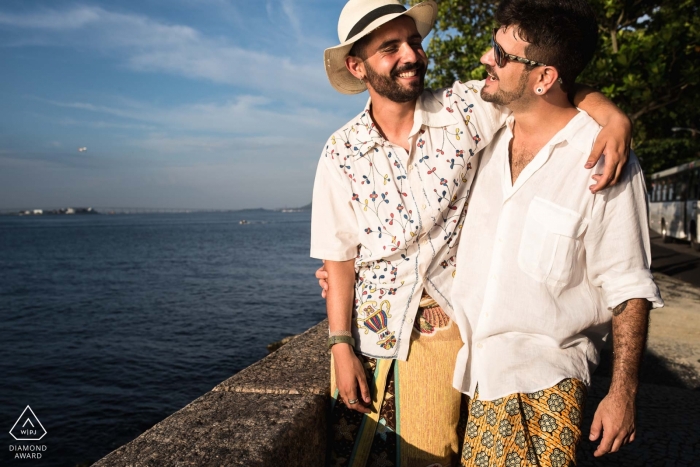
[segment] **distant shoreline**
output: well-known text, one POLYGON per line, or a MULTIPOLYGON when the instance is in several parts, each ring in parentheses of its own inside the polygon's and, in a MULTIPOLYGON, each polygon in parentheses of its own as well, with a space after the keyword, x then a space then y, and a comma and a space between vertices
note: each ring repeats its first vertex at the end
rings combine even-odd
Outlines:
POLYGON ((0 209, 0 216, 26 216, 31 217, 65 215, 120 215, 143 214, 178 214, 201 213, 233 213, 256 212, 281 212, 285 213, 298 212, 306 212, 311 211, 311 204, 305 206, 296 208, 286 208, 268 209, 264 208, 228 209, 198 209, 176 208, 142 208, 116 207, 76 208, 24 209, 0 209))

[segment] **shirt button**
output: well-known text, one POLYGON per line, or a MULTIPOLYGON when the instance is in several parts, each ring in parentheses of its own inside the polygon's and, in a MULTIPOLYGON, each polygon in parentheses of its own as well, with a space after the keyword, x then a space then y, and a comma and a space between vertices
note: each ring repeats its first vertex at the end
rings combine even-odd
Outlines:
POLYGON ((426 205, 424 203, 422 206, 422 209, 426 209, 426 205))
POLYGON ((481 343, 479 343, 478 345, 477 343, 477 348, 481 349, 483 347, 481 343))

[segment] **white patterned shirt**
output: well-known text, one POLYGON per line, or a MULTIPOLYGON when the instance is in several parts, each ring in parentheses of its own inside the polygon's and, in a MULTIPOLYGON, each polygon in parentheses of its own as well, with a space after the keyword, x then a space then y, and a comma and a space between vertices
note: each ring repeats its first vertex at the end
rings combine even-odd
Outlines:
POLYGON ((331 136, 321 156, 315 180, 312 210, 311 257, 335 261, 355 260, 356 281, 352 331, 359 351, 365 355, 377 358, 407 359, 412 326, 424 287, 448 315, 452 316, 451 287, 455 270, 455 253, 467 198, 476 166, 476 153, 488 143, 503 124, 507 115, 503 109, 483 101, 479 94, 483 81, 473 81, 465 83, 456 82, 453 87, 437 91, 426 90, 417 101, 412 129, 409 136, 410 152, 385 140, 371 120, 368 103, 364 111, 331 136))
MULTIPOLYGON (((619 183, 594 195, 588 189, 593 171, 582 169, 601 127, 582 110, 544 146, 512 185, 508 150, 514 121, 512 115, 483 154, 464 225, 457 261, 459 265, 452 296, 455 306, 455 317, 465 344, 458 354, 453 386, 472 396, 478 383, 479 398, 489 401, 515 393, 531 393, 551 387, 566 378, 576 378, 590 386, 590 373, 598 364, 600 350, 611 328, 612 308, 629 299, 648 299, 656 308, 664 305, 649 269, 651 259, 644 178, 636 157, 632 154, 619 183)), ((602 160, 597 170, 602 172, 602 160)))

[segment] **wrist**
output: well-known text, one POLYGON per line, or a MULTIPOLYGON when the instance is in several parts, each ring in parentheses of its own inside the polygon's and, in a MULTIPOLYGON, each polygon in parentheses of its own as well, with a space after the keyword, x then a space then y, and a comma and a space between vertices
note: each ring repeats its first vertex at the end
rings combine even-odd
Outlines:
POLYGON ((348 343, 337 343, 331 347, 331 351, 335 359, 344 358, 354 354, 354 348, 348 343))
POLYGON ((631 121, 627 115, 623 112, 618 109, 610 114, 606 122, 601 126, 615 125, 613 126, 621 127, 625 129, 631 133, 632 127, 631 121))
POLYGON ((611 396, 617 398, 625 398, 634 400, 636 398, 638 390, 638 384, 636 381, 632 382, 622 383, 619 384, 613 381, 610 386, 608 393, 611 396))

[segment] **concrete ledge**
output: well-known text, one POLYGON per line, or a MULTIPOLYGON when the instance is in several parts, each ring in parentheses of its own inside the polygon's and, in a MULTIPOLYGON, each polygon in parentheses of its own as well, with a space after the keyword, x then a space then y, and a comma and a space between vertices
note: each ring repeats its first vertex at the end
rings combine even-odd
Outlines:
POLYGON ((244 393, 292 394, 302 394, 325 395, 329 394, 330 378, 330 355, 326 343, 328 332, 327 320, 324 321, 306 331, 262 360, 243 370, 214 388, 213 391, 220 391, 244 393))
POLYGON ((297 337, 277 351, 225 381, 206 394, 156 425, 131 442, 111 453, 96 463, 94 467, 113 467, 248 466, 252 467, 275 466, 296 467, 323 466, 325 458, 329 381, 329 353, 325 347, 328 324, 324 321, 297 337))

